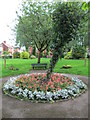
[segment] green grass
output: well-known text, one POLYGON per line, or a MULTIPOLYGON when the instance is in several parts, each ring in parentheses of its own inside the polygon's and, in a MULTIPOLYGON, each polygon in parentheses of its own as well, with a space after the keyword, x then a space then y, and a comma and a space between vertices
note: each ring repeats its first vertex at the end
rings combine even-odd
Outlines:
MULTIPOLYGON (((33 63, 37 63, 37 59, 7 59, 6 62, 7 66, 5 69, 4 64, 4 60, 1 60, 2 72, 2 77, 11 76, 13 76, 21 74, 29 73, 32 68, 31 64, 33 63), (9 69, 12 64, 15 68, 19 68, 19 70, 9 70, 9 69)), ((88 64, 89 60, 87 60, 87 66, 84 65, 84 60, 67 60, 61 59, 63 60, 59 60, 56 65, 54 69, 54 72, 63 73, 76 74, 86 76, 88 76, 88 64), (69 69, 62 69, 60 68, 64 65, 70 65, 73 67, 69 69)), ((41 61, 41 63, 47 63, 49 68, 50 59, 48 58, 42 58, 41 61)))

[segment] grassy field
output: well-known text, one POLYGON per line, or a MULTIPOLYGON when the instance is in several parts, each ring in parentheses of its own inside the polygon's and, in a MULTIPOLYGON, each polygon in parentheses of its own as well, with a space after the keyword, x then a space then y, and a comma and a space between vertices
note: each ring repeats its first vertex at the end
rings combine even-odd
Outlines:
MULTIPOLYGON (((2 65, 1 69, 2 67, 1 73, 2 71, 2 77, 11 76, 19 75, 20 74, 29 73, 32 68, 31 64, 33 63, 37 63, 37 59, 8 59, 6 60, 7 66, 5 69, 4 64, 4 60, 1 60, 1 67, 2 65), (9 69, 12 65, 16 68, 20 69, 18 70, 11 70, 9 69)), ((67 60, 61 59, 63 60, 59 60, 56 65, 54 69, 54 72, 63 73, 76 74, 86 76, 88 76, 88 59, 87 62, 87 66, 85 66, 84 60, 67 60), (64 65, 70 65, 73 67, 69 69, 62 69, 60 68, 64 65)), ((47 63, 49 68, 50 59, 48 58, 42 58, 41 61, 41 63, 47 63)))

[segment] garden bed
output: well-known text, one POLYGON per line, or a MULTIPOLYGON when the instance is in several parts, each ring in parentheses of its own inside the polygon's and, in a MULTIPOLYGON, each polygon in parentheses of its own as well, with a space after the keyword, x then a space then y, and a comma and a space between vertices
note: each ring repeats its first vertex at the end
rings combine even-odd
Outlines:
POLYGON ((20 76, 10 78, 3 86, 3 90, 5 94, 16 97, 17 98, 23 100, 28 100, 38 102, 52 102, 57 101, 68 100, 68 99, 76 97, 80 95, 87 90, 87 86, 82 81, 77 78, 73 77, 69 77, 62 74, 55 73, 51 75, 51 79, 47 82, 45 81, 46 79, 46 73, 41 74, 39 73, 37 74, 32 74, 18 75, 20 76))

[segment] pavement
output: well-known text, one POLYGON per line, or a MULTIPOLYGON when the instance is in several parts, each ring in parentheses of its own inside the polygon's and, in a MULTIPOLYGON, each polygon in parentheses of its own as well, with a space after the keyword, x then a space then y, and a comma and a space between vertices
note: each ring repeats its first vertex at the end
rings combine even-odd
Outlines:
MULTIPOLYGON (((90 89, 88 89, 85 93, 78 97, 77 97, 74 99, 73 100, 71 99, 67 101, 59 102, 51 104, 52 103, 32 103, 28 101, 21 101, 15 98, 10 98, 12 97, 6 96, 2 91, 2 106, 1 105, 0 107, 0 113, 1 111, 2 110, 2 118, 88 118, 88 92, 89 91, 90 91, 90 89), (2 107, 2 109, 1 108, 2 107)), ((88 86, 88 77, 77 75, 73 75, 71 76, 75 76, 77 77, 87 84, 88 86)), ((10 78, 8 77, 4 78, 2 78, 2 83, 4 83, 10 78)), ((30 71, 30 73, 41 72, 45 72, 43 71, 30 71)), ((0 92, 1 90, 1 78, 0 80, 0 92)), ((0 115, 1 117, 1 113, 0 115)))

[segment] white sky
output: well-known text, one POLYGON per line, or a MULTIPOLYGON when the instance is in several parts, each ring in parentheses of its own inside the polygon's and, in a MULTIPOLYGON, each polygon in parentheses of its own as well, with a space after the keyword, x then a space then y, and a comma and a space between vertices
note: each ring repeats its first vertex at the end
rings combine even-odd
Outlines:
MULTIPOLYGON (((14 35, 10 35, 13 33, 9 27, 8 28, 8 24, 12 29, 15 23, 15 21, 14 21, 16 17, 16 11, 18 10, 19 2, 20 4, 22 0, 1 0, 0 3, 0 43, 2 43, 5 39, 7 43, 11 45, 15 44, 13 40, 14 39, 15 41, 15 36, 14 35)), ((51 1, 53 0, 48 0, 51 1)), ((86 0, 88 1, 90 0, 86 0)))
POLYGON ((12 29, 15 23, 14 21, 16 17, 16 12, 18 8, 19 4, 21 0, 1 0, 0 3, 0 43, 4 41, 5 39, 7 43, 12 44, 13 44, 12 38, 13 40, 14 36, 10 34, 12 34, 12 33, 11 29, 7 26, 9 25, 12 29), (9 40, 10 39, 12 40, 9 40))

